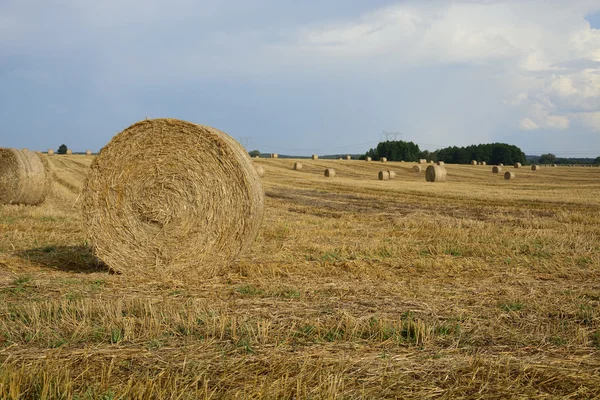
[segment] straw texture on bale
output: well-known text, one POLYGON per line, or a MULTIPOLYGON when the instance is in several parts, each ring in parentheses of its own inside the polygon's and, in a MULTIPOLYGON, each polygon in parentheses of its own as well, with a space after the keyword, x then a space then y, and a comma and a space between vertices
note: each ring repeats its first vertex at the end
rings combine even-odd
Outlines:
POLYGON ((514 168, 519 168, 523 165, 521 163, 517 162, 518 163, 514 163, 514 168))
POLYGON ((300 162, 295 162, 293 168, 295 170, 301 170, 303 166, 300 162))
POLYGON ((502 170, 503 169, 499 166, 495 166, 492 168, 492 172, 495 173, 500 173, 502 170))
POLYGON ((87 151, 86 149, 86 155, 92 155, 92 151, 88 149, 87 151))
POLYGON ((41 204, 45 199, 49 188, 50 180, 44 159, 34 152, 4 148, 0 148, 0 204, 14 204, 37 205, 41 204))
POLYGON ((423 170, 422 169, 420 165, 414 165, 411 170, 411 171, 415 173, 419 173, 423 170))
POLYGON ((346 158, 346 160, 351 160, 351 156, 349 155, 347 155, 346 158))
POLYGON ((387 158, 386 157, 382 157, 381 160, 381 162, 387 162, 387 158))
POLYGON ((318 159, 318 155, 314 154, 312 156, 312 160, 317 160, 318 159))
POLYGON ((379 171, 378 176, 378 180, 384 180, 386 181, 390 179, 390 175, 388 171, 379 171))
POLYGON ((335 177, 335 170, 331 168, 327 168, 329 169, 325 169, 324 174, 325 178, 326 177, 332 178, 335 177))
POLYGON ((515 178, 515 173, 513 172, 507 171, 506 173, 505 171, 504 178, 506 180, 510 180, 514 178, 515 178))
POLYGON ((366 157, 366 161, 369 162, 373 161, 372 160, 372 158, 370 157, 366 157))
POLYGON ((429 182, 445 182, 447 177, 447 172, 445 168, 446 167, 435 165, 431 165, 427 167, 425 175, 426 175, 426 181, 429 182))
POLYGON ((72 155, 72 151, 73 150, 69 149, 66 151, 66 155, 72 155))
POLYGON ((52 149, 48 149, 47 153, 49 156, 54 155, 54 150, 52 149))
POLYGON ((259 176, 246 150, 228 135, 214 128, 175 119, 145 119, 134 124, 115 136, 100 152, 91 165, 82 193, 82 214, 96 255, 111 268, 126 275, 141 275, 154 278, 189 278, 211 275, 227 265, 252 244, 262 221, 264 209, 264 194, 259 176))
POLYGON ((534 165, 531 166, 531 170, 533 171, 537 171, 539 168, 539 166, 534 164, 534 165))
POLYGON ((437 165, 441 165, 439 166, 444 165, 445 165, 445 162, 443 161, 439 161, 438 160, 437 165))
POLYGON ((263 167, 259 165, 255 165, 255 169, 259 177, 264 177, 265 171, 263 167))
POLYGON ((479 163, 475 160, 472 160, 471 163, 471 165, 476 165, 479 163))
POLYGON ((396 176, 396 172, 394 171, 388 170, 387 172, 389 173, 389 177, 390 179, 394 179, 396 176))

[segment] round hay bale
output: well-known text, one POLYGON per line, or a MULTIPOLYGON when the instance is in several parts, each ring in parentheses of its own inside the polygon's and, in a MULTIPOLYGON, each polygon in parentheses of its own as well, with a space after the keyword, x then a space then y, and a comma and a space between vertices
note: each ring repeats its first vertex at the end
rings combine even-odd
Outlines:
POLYGON ((557 164, 553 164, 550 166, 554 167, 557 167, 557 164))
POLYGON ((481 165, 486 166, 487 164, 484 160, 483 162, 482 160, 481 165))
POLYGON ((495 173, 500 173, 502 170, 503 169, 499 166, 495 166, 492 168, 492 172, 495 173))
POLYGON ((379 171, 378 176, 378 180, 384 180, 386 181, 390 179, 390 175, 388 171, 379 171))
POLYGON ((444 161, 439 161, 438 160, 437 165, 441 165, 439 166, 444 165, 445 165, 444 161))
POLYGON ((431 164, 435 164, 435 161, 434 160, 430 160, 429 163, 431 164))
POLYGON ((394 171, 388 170, 387 172, 389 173, 389 177, 390 179, 394 179, 396 176, 396 172, 394 171))
POLYGON ((252 244, 258 232, 264 214, 264 194, 259 176, 246 150, 230 136, 214 128, 175 119, 162 118, 143 120, 132 125, 114 137, 100 152, 91 165, 82 193, 82 215, 97 257, 111 268, 126 275, 143 275, 149 278, 193 278, 213 274, 219 269, 227 265, 252 244))
POLYGON ((505 171, 504 178, 505 180, 509 180, 514 179, 516 175, 515 174, 514 172, 507 171, 506 173, 505 171))
POLYGON ((314 154, 312 156, 312 160, 317 160, 318 159, 318 155, 314 154))
POLYGON ((325 177, 331 178, 335 177, 335 170, 331 168, 327 168, 329 169, 325 169, 324 174, 325 177))
POLYGON ((472 160, 471 163, 471 165, 478 165, 478 162, 476 160, 472 160))
POLYGON ((429 182, 445 182, 447 177, 447 172, 444 166, 431 165, 427 167, 425 175, 426 175, 426 181, 429 182))
POLYGON ((419 159, 418 163, 420 164, 424 164, 428 161, 425 159, 419 159))
POLYGON ((337 158, 337 160, 342 160, 342 157, 338 157, 340 158, 337 158))
POLYGON ((502 167, 505 165, 503 163, 499 163, 498 166, 502 167))
POLYGON ((373 161, 372 160, 372 158, 370 157, 366 157, 366 161, 369 162, 373 161))
POLYGON ((293 168, 295 170, 301 170, 303 165, 299 162, 295 162, 293 168))
POLYGON ((270 158, 276 158, 274 159, 278 158, 278 154, 276 153, 272 153, 270 156, 270 158))
POLYGON ((381 162, 387 162, 387 158, 385 157, 383 157, 379 160, 381 160, 381 162))
POLYGON ((0 148, 0 204, 11 204, 40 205, 45 199, 49 188, 50 178, 46 168, 45 161, 37 154, 33 152, 14 149, 0 148))
POLYGON ((259 159, 260 157, 260 155, 258 155, 254 156, 255 159, 259 159))
POLYGON ((54 150, 52 149, 48 149, 47 153, 49 156, 54 155, 54 150))
POLYGON ((415 173, 419 173, 422 172, 422 169, 420 165, 414 165, 411 170, 411 171, 415 173))
POLYGON ((72 155, 72 151, 73 150, 69 149, 66 151, 66 155, 72 155))
POLYGON ((351 156, 349 155, 347 155, 346 158, 346 160, 351 160, 351 156))
POLYGON ((255 165, 255 169, 259 177, 264 177, 265 171, 265 169, 260 165, 255 165))
POLYGON ((514 168, 521 168, 522 164, 518 162, 516 163, 514 163, 514 168))
POLYGON ((92 155, 92 151, 88 149, 87 151, 86 149, 86 155, 92 155))
POLYGON ((537 171, 539 168, 539 166, 534 164, 534 165, 531 166, 531 170, 533 171, 537 171))

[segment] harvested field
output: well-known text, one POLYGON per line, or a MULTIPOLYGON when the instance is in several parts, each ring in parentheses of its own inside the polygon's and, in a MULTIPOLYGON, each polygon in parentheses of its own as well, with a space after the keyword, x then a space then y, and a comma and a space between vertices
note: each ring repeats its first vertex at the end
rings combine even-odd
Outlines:
POLYGON ((45 157, 54 181, 45 203, 37 207, 0 205, 0 399, 19 395, 23 398, 118 398, 204 399, 213 398, 482 398, 595 398, 600 396, 600 172, 600 168, 521 168, 516 179, 509 182, 485 168, 446 164, 447 182, 439 186, 426 183, 421 174, 410 173, 411 164, 388 162, 398 176, 384 185, 374 179, 382 165, 357 160, 343 161, 317 159, 303 164, 302 173, 290 173, 290 159, 255 159, 254 164, 264 167, 265 217, 256 243, 229 269, 199 284, 114 275, 93 257, 85 237, 78 196, 93 156, 77 155, 45 157), (325 168, 336 168, 335 180, 323 177, 325 168))

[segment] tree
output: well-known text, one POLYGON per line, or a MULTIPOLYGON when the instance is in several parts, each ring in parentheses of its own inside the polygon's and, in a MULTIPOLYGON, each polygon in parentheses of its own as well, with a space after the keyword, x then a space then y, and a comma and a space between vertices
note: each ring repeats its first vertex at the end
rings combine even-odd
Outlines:
POLYGON ((550 153, 546 154, 542 154, 538 161, 539 164, 552 164, 556 163, 557 158, 554 154, 550 153))
POLYGON ((260 154, 261 154, 259 150, 253 150, 249 152, 249 155, 252 157, 260 156, 260 154))
POLYGON ((66 154, 68 149, 66 145, 65 144, 61 144, 58 149, 57 152, 57 154, 66 154))
POLYGON ((600 164, 600 156, 598 157, 594 160, 595 165, 596 164, 600 164))

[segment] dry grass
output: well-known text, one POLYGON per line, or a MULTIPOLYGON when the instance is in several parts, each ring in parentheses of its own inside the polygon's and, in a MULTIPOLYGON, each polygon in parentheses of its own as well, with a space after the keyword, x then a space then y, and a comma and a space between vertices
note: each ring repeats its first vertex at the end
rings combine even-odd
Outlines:
POLYGON ((484 169, 446 164, 448 182, 442 185, 428 185, 420 175, 410 173, 411 164, 390 163, 399 176, 383 185, 373 178, 381 166, 360 161, 317 160, 305 164, 302 173, 290 172, 288 160, 264 159, 254 161, 269 170, 263 182, 266 194, 266 216, 256 245, 231 269, 198 285, 187 282, 170 283, 113 275, 95 261, 86 242, 77 200, 86 170, 94 157, 74 156, 48 158, 55 183, 46 202, 41 207, 1 206, 0 220, 0 398, 158 399, 275 398, 351 399, 366 398, 597 398, 600 394, 600 241, 600 168, 546 168, 535 172, 525 169, 510 183, 484 169), (335 167, 339 174, 333 181, 323 177, 323 169, 335 167))

